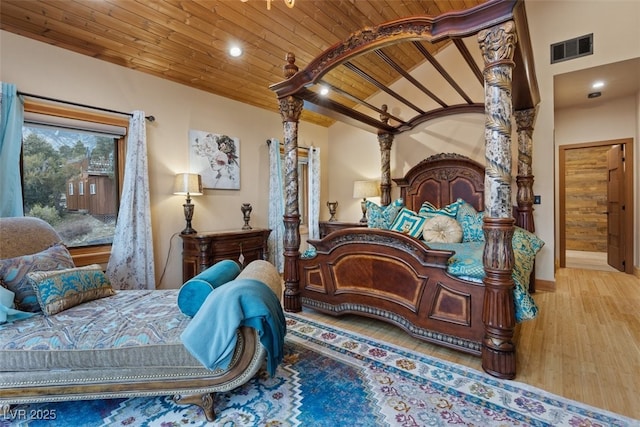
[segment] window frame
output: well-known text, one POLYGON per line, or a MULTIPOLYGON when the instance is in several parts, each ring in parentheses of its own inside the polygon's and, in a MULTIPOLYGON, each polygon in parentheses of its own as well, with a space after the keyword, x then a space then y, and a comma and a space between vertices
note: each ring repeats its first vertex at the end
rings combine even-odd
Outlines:
MULTIPOLYGON (((95 123, 117 126, 125 128, 128 134, 129 122, 127 117, 116 116, 46 103, 29 100, 24 100, 24 112, 34 113, 68 119, 72 119, 95 123)), ((111 244, 102 244, 68 249, 76 266, 84 266, 94 264, 100 264, 105 268, 111 254, 111 244)), ((116 147, 115 151, 118 180, 118 200, 121 199, 124 174, 126 147, 126 134, 117 139, 116 147)), ((21 159, 21 169, 22 167, 22 157, 21 159)))

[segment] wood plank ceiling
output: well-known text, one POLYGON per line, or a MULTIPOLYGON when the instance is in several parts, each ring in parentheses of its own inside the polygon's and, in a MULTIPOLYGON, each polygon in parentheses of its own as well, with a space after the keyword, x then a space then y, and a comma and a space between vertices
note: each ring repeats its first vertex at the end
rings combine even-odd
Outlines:
MULTIPOLYGON (((438 15, 451 11, 471 8, 488 0, 372 0, 298 0, 292 8, 287 7, 284 0, 271 0, 270 10, 264 0, 10 0, 0 2, 0 29, 136 70, 271 111, 278 112, 278 103, 269 86, 284 79, 282 70, 287 52, 293 52, 301 69, 324 50, 362 28, 413 15, 438 15), (241 57, 233 58, 228 55, 228 48, 236 43, 245 51, 241 57)), ((373 57, 361 57, 350 66, 325 78, 326 83, 347 94, 346 98, 365 100, 381 89, 358 75, 358 69, 363 69, 376 81, 388 87, 403 74, 390 65, 388 56, 403 70, 410 70, 426 60, 420 45, 431 54, 437 53, 444 45, 421 43, 413 48, 406 44, 395 51, 373 57)), ((328 127, 334 119, 305 109, 302 120, 328 127)))

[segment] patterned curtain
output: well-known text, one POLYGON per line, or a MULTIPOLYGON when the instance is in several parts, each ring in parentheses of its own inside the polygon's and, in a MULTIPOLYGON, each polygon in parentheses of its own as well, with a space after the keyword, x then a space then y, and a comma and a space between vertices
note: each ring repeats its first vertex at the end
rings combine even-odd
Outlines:
POLYGON ((122 195, 112 247, 112 251, 107 268, 107 274, 115 289, 155 289, 153 242, 152 239, 150 209, 145 114, 141 111, 135 111, 130 119, 129 128, 122 195))
POLYGON ((20 169, 20 155, 22 144, 22 129, 24 118, 24 109, 22 100, 18 97, 15 85, 2 82, 0 90, 0 217, 15 217, 24 215, 20 169))
POLYGON ((284 203, 283 182, 280 152, 280 143, 277 139, 272 138, 269 143, 269 158, 270 170, 269 193, 269 215, 268 219, 271 232, 268 239, 269 260, 277 269, 281 274, 284 270, 284 203))
POLYGON ((309 182, 309 192, 308 197, 309 203, 309 239, 320 239, 319 228, 320 202, 320 149, 312 146, 309 150, 308 164, 309 182))

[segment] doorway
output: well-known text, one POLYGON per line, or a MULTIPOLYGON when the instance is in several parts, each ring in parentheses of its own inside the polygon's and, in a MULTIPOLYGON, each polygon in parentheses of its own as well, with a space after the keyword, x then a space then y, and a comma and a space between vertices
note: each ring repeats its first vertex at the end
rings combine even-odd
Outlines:
POLYGON ((633 179, 633 151, 632 139, 621 139, 580 144, 564 145, 559 147, 559 218, 559 251, 560 267, 588 268, 612 271, 621 271, 631 274, 633 270, 633 208, 634 204, 633 179), (619 164, 612 166, 611 162, 617 160, 619 164))

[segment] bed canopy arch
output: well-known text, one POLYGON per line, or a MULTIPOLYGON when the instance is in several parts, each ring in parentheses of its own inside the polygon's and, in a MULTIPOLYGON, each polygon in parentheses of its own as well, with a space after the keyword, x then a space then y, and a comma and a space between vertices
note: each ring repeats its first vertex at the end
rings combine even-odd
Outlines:
POLYGON ((381 205, 388 205, 391 201, 390 151, 395 136, 431 119, 460 113, 485 112, 485 138, 484 229, 486 240, 483 259, 485 268, 483 321, 485 334, 482 344, 482 364, 487 372, 503 378, 515 377, 515 345, 513 341, 515 321, 511 300, 513 253, 510 243, 515 223, 531 232, 535 229, 533 219, 532 133, 539 98, 525 8, 524 0, 491 0, 474 8, 432 16, 413 16, 363 29, 324 51, 301 70, 296 66, 294 53, 288 53, 283 67, 285 80, 270 87, 277 95, 283 124, 285 159, 284 307, 288 311, 301 311, 299 268, 300 246, 297 176, 297 143, 300 118, 303 109, 315 111, 340 121, 376 133, 380 149, 381 205), (436 58, 434 53, 443 48, 445 43, 453 44, 464 59, 473 84, 481 84, 480 99, 476 99, 436 58), (438 95, 438 88, 417 80, 403 65, 403 58, 411 55, 422 55, 440 75, 439 86, 444 81, 458 101, 451 102, 438 95), (373 85, 388 96, 389 102, 376 106, 357 96, 355 87, 340 87, 340 73, 354 73, 367 85, 373 85), (381 68, 390 69, 395 78, 407 80, 415 92, 429 98, 430 106, 424 107, 410 100, 408 96, 393 89, 391 80, 385 80, 381 68), (512 122, 516 122, 518 146, 516 207, 512 202, 511 177, 512 122), (394 105, 402 105, 403 111, 412 111, 405 118, 394 114, 394 105), (336 96, 332 98, 320 95, 320 86, 329 87, 336 96), (470 39, 480 48, 475 57, 470 47, 470 39))

